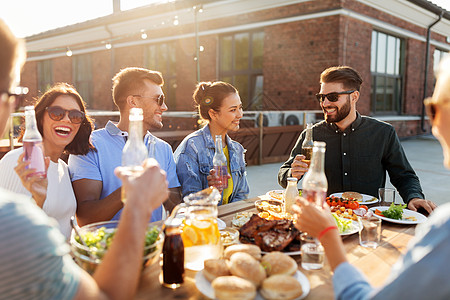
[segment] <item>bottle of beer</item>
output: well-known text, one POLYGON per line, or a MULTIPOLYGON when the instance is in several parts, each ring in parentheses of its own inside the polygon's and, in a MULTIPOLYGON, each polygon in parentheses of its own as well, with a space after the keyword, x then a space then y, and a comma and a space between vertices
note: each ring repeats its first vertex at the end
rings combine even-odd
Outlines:
POLYGON ((305 175, 302 181, 302 189, 303 187, 302 196, 310 202, 315 203, 321 207, 326 198, 328 186, 327 180, 324 169, 325 159, 326 143, 324 142, 314 141, 313 152, 310 167, 308 171, 305 175))
MULTIPOLYGON (((142 162, 147 158, 148 152, 143 140, 143 112, 141 108, 131 108, 129 116, 129 123, 128 138, 126 143, 123 149, 122 156, 122 166, 126 168, 126 172, 130 176, 139 175, 143 170, 142 162)), ((122 188, 122 200, 125 204, 126 200, 126 192, 124 188, 122 188)))
POLYGON ((305 138, 302 144, 302 152, 301 154, 305 156, 305 159, 303 159, 303 162, 307 163, 309 167, 311 159, 313 150, 313 141, 312 124, 308 122, 305 134, 305 138))
POLYGON ((292 209, 291 209, 293 204, 295 204, 295 201, 299 194, 297 186, 297 179, 293 177, 286 178, 288 183, 286 189, 284 193, 284 212, 287 213, 293 214, 292 209))
POLYGON ((165 230, 164 228, 165 237, 163 245, 163 286, 174 289, 180 287, 184 280, 184 275, 185 271, 184 266, 184 246, 181 234, 181 221, 180 219, 169 217, 165 223, 165 230))
POLYGON ((45 179, 46 175, 45 164, 43 148, 42 137, 38 130, 35 115, 35 111, 33 106, 25 106, 25 132, 23 138, 23 146, 25 154, 24 160, 31 163, 26 168, 33 168, 37 171, 32 175, 37 175, 45 179))
POLYGON ((215 138, 215 153, 213 157, 213 167, 215 171, 216 176, 219 177, 219 185, 215 187, 221 191, 222 191, 228 187, 228 176, 227 178, 228 173, 227 160, 222 147, 222 136, 220 135, 216 135, 215 138))

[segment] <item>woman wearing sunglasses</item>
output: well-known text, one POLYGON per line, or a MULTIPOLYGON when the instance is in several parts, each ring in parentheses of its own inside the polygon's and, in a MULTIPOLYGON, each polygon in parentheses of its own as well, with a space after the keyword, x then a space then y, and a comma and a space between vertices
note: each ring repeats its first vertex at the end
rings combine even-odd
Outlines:
POLYGON ((220 135, 222 139, 222 144, 227 161, 228 172, 231 176, 228 180, 228 187, 223 190, 221 204, 226 204, 248 198, 249 189, 246 174, 244 151, 243 146, 226 135, 228 131, 238 131, 239 123, 243 115, 242 104, 237 90, 229 83, 218 81, 216 82, 203 82, 199 83, 193 95, 200 115, 206 126, 186 137, 177 148, 174 154, 177 170, 177 175, 182 187, 182 197, 209 187, 217 185, 217 178, 213 169, 213 158, 215 151, 215 136, 220 135))
MULTIPOLYGON (((69 176, 67 164, 60 158, 64 154, 85 154, 93 147, 88 139, 94 126, 91 120, 85 113, 85 104, 78 92, 71 85, 64 83, 57 83, 42 95, 35 105, 37 127, 43 138, 44 154, 48 165, 47 178, 40 181, 31 180, 28 176, 34 169, 26 169, 28 163, 23 161, 24 153, 22 148, 12 150, 5 155, 0 162, 0 186, 11 191, 31 196, 31 185, 38 185, 47 186, 47 197, 43 199, 33 196, 37 205, 43 209, 47 214, 57 220, 62 233, 68 238, 71 232, 70 219, 76 213, 76 201, 69 176)), ((19 140, 23 136, 23 130, 19 140)))

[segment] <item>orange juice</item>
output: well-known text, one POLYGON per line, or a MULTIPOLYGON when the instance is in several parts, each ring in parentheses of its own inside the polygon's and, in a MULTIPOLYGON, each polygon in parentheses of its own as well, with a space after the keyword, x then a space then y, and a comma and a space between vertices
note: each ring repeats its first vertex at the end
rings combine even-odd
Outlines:
POLYGON ((199 218, 197 213, 197 218, 192 220, 188 219, 184 221, 181 237, 182 237, 185 249, 185 267, 192 270, 199 270, 203 269, 203 264, 206 259, 217 258, 221 257, 221 250, 220 233, 218 228, 217 219, 212 217, 199 218))

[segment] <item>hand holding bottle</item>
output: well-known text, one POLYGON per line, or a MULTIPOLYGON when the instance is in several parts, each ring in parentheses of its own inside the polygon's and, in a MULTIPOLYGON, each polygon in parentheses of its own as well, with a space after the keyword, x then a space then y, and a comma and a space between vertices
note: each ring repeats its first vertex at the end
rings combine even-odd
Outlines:
POLYGON ((222 187, 224 186, 223 181, 226 177, 226 181, 228 182, 228 179, 232 177, 227 173, 225 178, 225 176, 220 177, 218 176, 217 176, 215 168, 210 170, 210 175, 207 176, 208 184, 208 186, 212 186, 216 187, 219 191, 221 193, 222 193, 224 188, 222 187))
POLYGON ((304 174, 308 171, 309 167, 309 166, 305 161, 304 163, 305 156, 303 155, 296 155, 291 165, 291 176, 289 177, 294 177, 298 179, 296 180, 300 180, 304 174))
MULTIPOLYGON (((24 161, 25 153, 24 151, 18 158, 17 165, 14 169, 17 174, 21 180, 23 185, 31 194, 37 205, 42 208, 45 201, 47 195, 47 191, 48 181, 47 177, 42 177, 42 175, 36 172, 36 169, 32 168, 28 168, 31 162, 29 161, 24 161)), ((50 163, 50 157, 44 157, 45 165, 45 175, 50 163)))

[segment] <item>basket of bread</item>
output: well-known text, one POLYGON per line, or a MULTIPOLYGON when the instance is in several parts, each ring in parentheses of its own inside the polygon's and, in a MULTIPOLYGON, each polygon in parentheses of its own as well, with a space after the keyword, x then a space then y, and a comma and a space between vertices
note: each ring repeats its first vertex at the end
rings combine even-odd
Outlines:
POLYGON ((261 250, 258 246, 247 244, 236 244, 225 249, 222 259, 211 259, 205 261, 203 270, 196 275, 196 286, 202 293, 208 297, 221 300, 227 299, 303 299, 309 292, 310 287, 307 279, 298 269, 297 262, 291 257, 281 252, 277 251, 262 255, 261 250))

